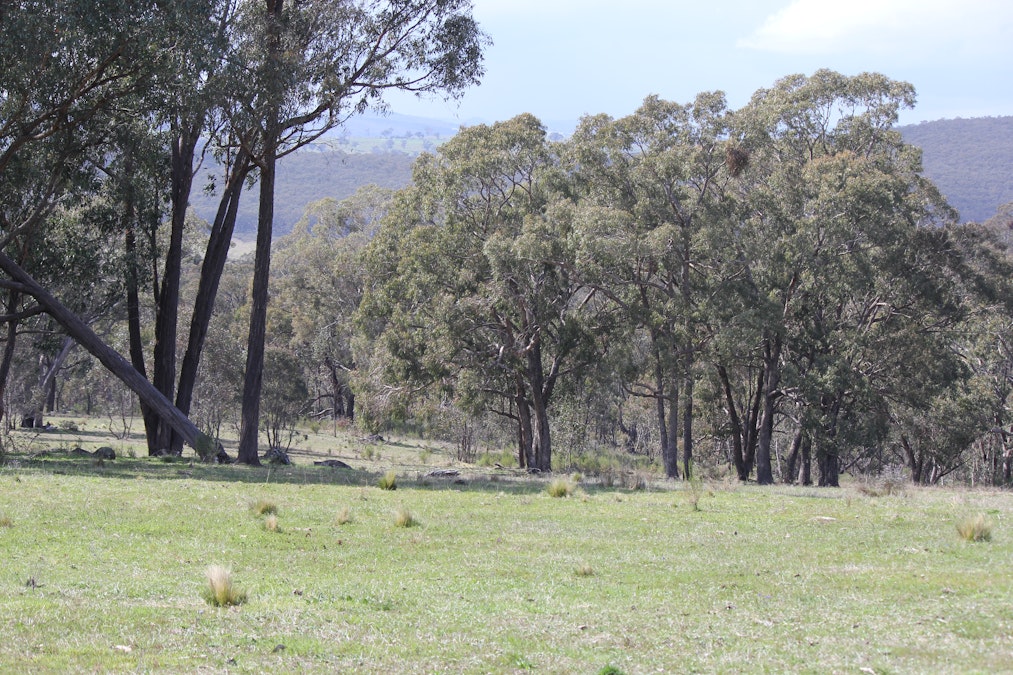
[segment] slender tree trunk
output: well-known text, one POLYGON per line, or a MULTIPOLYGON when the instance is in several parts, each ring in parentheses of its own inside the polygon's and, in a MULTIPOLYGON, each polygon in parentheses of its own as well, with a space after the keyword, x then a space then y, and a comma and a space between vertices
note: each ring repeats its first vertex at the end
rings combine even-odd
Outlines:
POLYGON ((252 301, 242 404, 242 417, 238 461, 259 466, 258 443, 260 407, 266 334, 266 318, 268 301, 276 161, 274 150, 268 150, 260 172, 260 196, 258 226, 251 302, 252 301))
POLYGON ((533 435, 530 406, 527 399, 519 377, 516 387, 515 402, 517 406, 518 420, 518 457, 519 467, 523 469, 534 467, 533 446, 533 435))
MULTIPOLYGON (((160 288, 157 292, 157 300, 152 370, 152 383, 167 398, 173 398, 176 373, 176 355, 183 239, 186 212, 192 187, 194 153, 199 136, 196 129, 184 128, 177 131, 171 147, 171 210, 170 233, 160 288)), ((149 451, 152 445, 158 453, 170 451, 172 443, 172 431, 169 425, 157 424, 153 439, 149 430, 149 451)))
POLYGON ((531 409, 534 423, 532 441, 535 463, 535 467, 541 471, 551 471, 551 435, 548 412, 548 397, 545 392, 547 388, 542 363, 540 344, 536 341, 527 351, 527 380, 530 386, 531 394, 531 409))
POLYGON ((802 443, 803 433, 800 425, 794 433, 787 461, 786 482, 790 483, 794 483, 798 482, 798 473, 800 452, 802 443))
MULTIPOLYGON (((669 384, 670 390, 667 398, 668 406, 668 412, 667 416, 668 428, 668 453, 672 464, 670 477, 679 478, 680 474, 678 466, 678 436, 679 406, 680 402, 679 395, 679 388, 677 382, 672 382, 669 384)), ((668 469, 666 465, 666 473, 668 473, 668 469)))
POLYGON ((764 347, 763 410, 760 421, 756 456, 757 478, 757 483, 761 485, 768 485, 773 483, 773 479, 771 463, 771 445, 777 397, 780 379, 780 370, 779 365, 781 349, 781 339, 778 333, 771 338, 766 339, 764 347))
POLYGON ((750 469, 746 463, 743 450, 743 441, 744 435, 737 409, 729 376, 726 368, 722 365, 717 365, 716 369, 725 395, 726 412, 729 418, 729 423, 731 427, 732 451, 732 457, 738 479, 744 482, 749 478, 750 469))
POLYGON ((0 364, 0 420, 2 420, 5 410, 6 393, 9 376, 12 365, 16 347, 17 329, 19 321, 13 317, 17 310, 22 294, 15 290, 9 290, 6 307, 8 315, 13 315, 6 325, 6 337, 2 360, 0 364))
MULTIPOLYGON (((190 325, 188 344, 181 364, 175 406, 185 414, 189 414, 203 349, 212 317, 220 281, 226 264, 238 211, 240 199, 245 180, 252 168, 248 155, 240 151, 223 192, 211 231, 201 270, 200 278, 190 325)), ((172 452, 177 455, 182 446, 183 439, 174 433, 172 445, 172 452)))
POLYGON ((687 355, 684 377, 683 422, 683 475, 687 480, 692 477, 693 443, 693 437, 692 433, 693 421, 694 379, 692 371, 692 356, 687 355))

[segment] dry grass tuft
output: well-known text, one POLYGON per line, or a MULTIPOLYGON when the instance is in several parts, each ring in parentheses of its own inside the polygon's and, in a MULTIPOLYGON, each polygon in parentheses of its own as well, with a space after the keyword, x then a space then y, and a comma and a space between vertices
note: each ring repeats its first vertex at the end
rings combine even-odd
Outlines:
POLYGON ((594 575, 594 571, 591 565, 584 563, 575 568, 575 575, 581 577, 588 577, 594 575))
POLYGON ((381 476, 378 482, 378 487, 384 490, 397 490, 397 476, 395 471, 391 470, 386 472, 383 476, 381 476))
POLYGON ((973 542, 990 541, 992 534, 992 525, 985 515, 980 513, 974 516, 968 517, 960 521, 957 525, 957 529, 958 533, 962 539, 973 542))
POLYGON ((546 490, 551 497, 556 498, 568 497, 574 492, 574 485, 569 480, 563 479, 553 479, 547 486, 546 490))
POLYGON ((270 514, 277 515, 278 511, 278 508, 275 502, 269 500, 261 499, 251 505, 251 509, 255 515, 260 516, 268 515, 270 514))
POLYGON ((5 515, 5 516, 0 517, 0 528, 8 528, 13 527, 13 522, 10 517, 5 515))
POLYGON ((275 514, 270 514, 265 518, 264 523, 264 528, 269 532, 282 532, 278 522, 278 518, 275 514))
POLYGON ((336 517, 336 523, 339 525, 344 525, 352 522, 352 517, 350 508, 346 506, 341 509, 338 513, 336 517))
POLYGON ((233 583, 230 569, 216 565, 212 565, 207 570, 206 574, 208 582, 204 589, 203 596, 208 603, 217 607, 227 607, 242 604, 247 601, 247 594, 236 587, 233 583))
POLYGON ((415 526, 419 524, 410 512, 407 507, 401 505, 395 510, 394 519, 394 523, 396 527, 407 528, 415 526))

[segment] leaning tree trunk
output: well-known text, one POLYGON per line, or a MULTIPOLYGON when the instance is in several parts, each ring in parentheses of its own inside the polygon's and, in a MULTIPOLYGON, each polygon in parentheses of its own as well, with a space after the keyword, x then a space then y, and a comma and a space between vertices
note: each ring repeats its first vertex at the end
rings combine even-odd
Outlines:
MULTIPOLYGON (((213 312, 219 286, 227 260, 236 221, 240 199, 245 180, 252 168, 247 154, 240 152, 237 158, 231 175, 223 191, 216 217, 212 227, 203 262, 190 325, 188 344, 181 365, 176 397, 176 407, 185 414, 189 414, 196 384, 200 361, 213 312)), ((171 446, 173 454, 178 454, 184 440, 175 433, 171 446)))
POLYGON ((0 251, 0 269, 12 279, 20 291, 33 297, 53 319, 61 325, 70 337, 100 361, 104 366, 181 435, 186 442, 197 451, 201 458, 207 460, 216 459, 220 461, 229 459, 221 447, 215 445, 214 441, 204 434, 121 355, 103 342, 81 319, 53 296, 6 254, 0 251))

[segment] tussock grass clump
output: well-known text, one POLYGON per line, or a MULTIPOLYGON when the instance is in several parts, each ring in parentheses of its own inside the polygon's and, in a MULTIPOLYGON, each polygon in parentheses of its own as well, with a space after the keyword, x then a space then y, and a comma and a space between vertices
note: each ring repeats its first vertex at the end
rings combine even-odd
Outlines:
POLYGON ((623 480, 623 487, 628 490, 638 491, 647 489, 647 479, 641 472, 631 472, 629 473, 624 473, 622 478, 623 480))
POLYGON ((8 528, 13 527, 13 523, 12 519, 8 516, 4 515, 5 516, 0 516, 0 528, 8 528))
POLYGON ((384 490, 396 490, 397 486, 397 474, 392 469, 383 474, 378 481, 378 487, 384 490))
POLYGON ((275 514, 270 514, 265 518, 264 523, 264 529, 270 532, 280 532, 281 529, 279 525, 278 518, 275 514))
POLYGON ((227 607, 242 604, 247 601, 247 594, 236 587, 232 580, 231 571, 221 566, 213 565, 206 570, 207 584, 203 591, 203 597, 210 605, 218 607, 227 607))
POLYGON ((251 505, 251 509, 256 516, 277 515, 278 511, 278 507, 273 501, 261 499, 251 505))
POLYGON ((568 497, 574 492, 574 486, 569 480, 563 479, 553 479, 548 485, 546 489, 549 495, 554 498, 568 497))
POLYGON ((990 541, 992 534, 992 525, 988 518, 983 514, 979 514, 965 518, 957 524, 957 529, 958 533, 962 539, 973 542, 990 541))
POLYGON ((394 517, 394 523, 396 527, 403 528, 413 527, 419 524, 407 507, 401 505, 395 510, 394 517))
POLYGON ((350 508, 346 506, 341 509, 338 513, 336 517, 335 522, 339 525, 344 525, 352 522, 352 517, 350 508))
POLYGON ((575 568, 574 572, 576 576, 583 577, 588 577, 594 575, 594 571, 591 565, 584 563, 575 568))

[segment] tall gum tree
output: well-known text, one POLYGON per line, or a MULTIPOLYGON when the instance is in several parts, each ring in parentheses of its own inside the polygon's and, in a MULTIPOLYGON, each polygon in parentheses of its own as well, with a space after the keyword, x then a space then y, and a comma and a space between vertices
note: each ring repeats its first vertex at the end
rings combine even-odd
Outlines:
POLYGON ((379 335, 375 357, 385 374, 389 393, 406 395, 436 384, 467 408, 489 410, 516 423, 520 466, 548 471, 552 464, 551 403, 560 379, 589 366, 607 345, 609 317, 601 301, 575 274, 574 207, 565 197, 566 183, 559 174, 556 150, 546 139, 544 126, 530 114, 504 122, 464 129, 433 156, 424 156, 415 167, 414 186, 399 193, 390 213, 367 253, 369 275, 359 320, 379 335))
POLYGON ((649 97, 633 115, 616 120, 601 116, 586 119, 574 135, 569 156, 581 188, 585 254, 595 260, 596 287, 624 308, 628 321, 648 334, 651 346, 644 379, 630 386, 631 393, 655 398, 663 457, 668 477, 678 477, 677 431, 681 417, 683 474, 690 475, 693 455, 694 390, 698 357, 711 338, 701 318, 715 283, 713 258, 717 252, 708 247, 708 232, 731 214, 726 184, 734 177, 726 165, 728 112, 722 93, 701 93, 692 103, 684 105, 649 97))
POLYGON ((372 107, 383 109, 383 92, 393 90, 457 97, 482 75, 482 49, 487 40, 472 17, 470 0, 367 0, 337 3, 330 0, 251 0, 245 4, 240 50, 249 96, 239 98, 232 117, 233 130, 242 149, 258 169, 260 182, 258 225, 238 461, 259 465, 258 448, 259 420, 270 268, 274 194, 277 160, 341 124, 348 117, 372 107))

